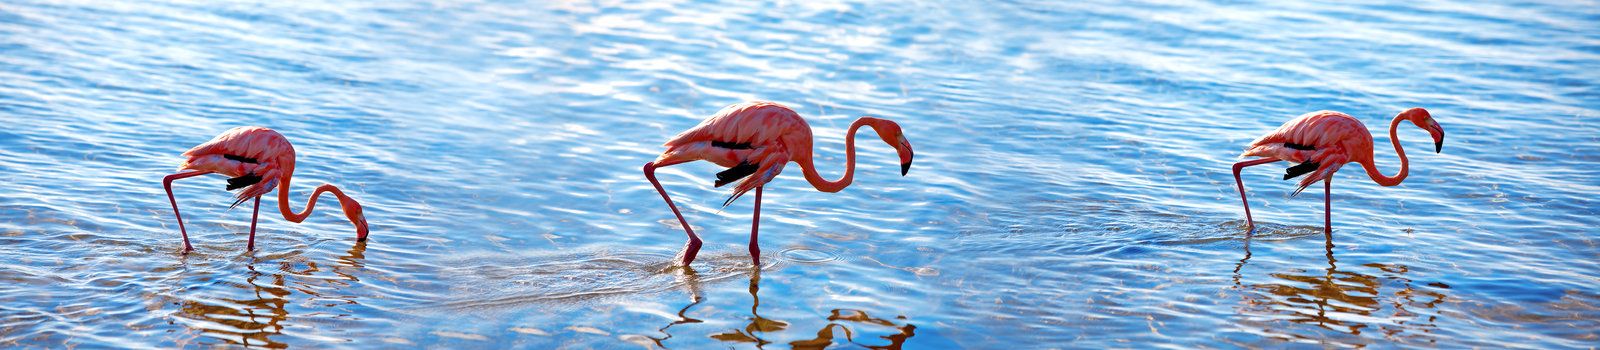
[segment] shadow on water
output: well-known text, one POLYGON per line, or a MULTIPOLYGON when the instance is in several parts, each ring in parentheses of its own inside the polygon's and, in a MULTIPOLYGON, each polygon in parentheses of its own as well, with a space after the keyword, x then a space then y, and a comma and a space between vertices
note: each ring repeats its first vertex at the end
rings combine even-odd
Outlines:
MULTIPOLYGON (((892 320, 874 317, 864 311, 848 309, 833 309, 826 319, 827 323, 818 330, 814 338, 790 341, 788 345, 793 349, 824 349, 839 345, 840 336, 845 343, 869 349, 901 349, 907 340, 915 335, 916 326, 908 323, 902 324, 892 320), (885 327, 893 330, 897 333, 878 337, 887 341, 887 344, 873 345, 856 341, 858 331, 852 331, 852 327, 870 326, 885 327)), ((748 291, 752 299, 748 321, 742 328, 727 330, 710 335, 710 338, 727 343, 752 344, 759 348, 775 343, 765 334, 791 331, 791 323, 761 315, 760 310, 761 302, 759 294, 762 270, 752 268, 749 273, 748 291)), ((704 301, 695 271, 687 268, 683 275, 691 282, 687 284, 692 301, 677 312, 678 319, 659 329, 663 337, 651 337, 657 347, 667 348, 666 340, 674 338, 669 329, 679 325, 701 323, 705 321, 688 316, 690 310, 704 301)), ((905 317, 896 317, 904 323, 905 317)))
POLYGON ((1244 318, 1238 323, 1256 333, 1285 341, 1324 344, 1335 342, 1342 346, 1365 346, 1371 338, 1359 337, 1366 332, 1377 332, 1387 339, 1397 341, 1435 343, 1437 335, 1438 307, 1449 298, 1443 292, 1449 286, 1435 282, 1419 286, 1405 275, 1410 271, 1405 265, 1373 263, 1341 268, 1333 252, 1334 246, 1331 237, 1325 235, 1324 255, 1328 267, 1319 271, 1294 268, 1287 271, 1268 274, 1269 281, 1261 283, 1247 283, 1246 275, 1242 272, 1252 257, 1249 237, 1244 241, 1244 256, 1234 267, 1233 281, 1242 298, 1238 313, 1244 318), (1302 329, 1291 325, 1311 325, 1314 329, 1302 329))
MULTIPOLYGON (((321 297, 311 290, 291 286, 291 277, 311 276, 324 270, 314 263, 307 263, 303 269, 296 269, 298 264, 293 261, 248 256, 249 261, 244 267, 249 271, 244 284, 235 286, 245 290, 247 296, 242 298, 186 299, 180 302, 179 311, 173 316, 198 321, 190 327, 199 331, 200 335, 247 347, 288 348, 289 344, 273 340, 272 337, 281 335, 291 316, 289 305, 296 291, 321 297), (263 259, 276 261, 278 273, 263 272, 256 267, 263 259)), ((329 270, 346 281, 356 281, 356 277, 344 271, 339 267, 360 268, 367 248, 365 242, 359 242, 342 256, 338 257, 339 264, 329 270)), ((349 304, 356 304, 352 296, 343 296, 349 304)))

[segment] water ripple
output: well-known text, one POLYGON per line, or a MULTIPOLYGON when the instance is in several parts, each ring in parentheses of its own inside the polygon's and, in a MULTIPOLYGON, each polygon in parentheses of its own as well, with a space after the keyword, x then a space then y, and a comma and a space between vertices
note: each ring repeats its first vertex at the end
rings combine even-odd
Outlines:
MULTIPOLYGON (((1287 345, 1581 348, 1593 342, 1600 317, 1595 232, 1600 154, 1598 5, 1582 3, 1412 2, 1408 3, 936 2, 464 2, 303 3, 23 2, 0 4, 0 256, 0 346, 168 347, 233 345, 283 347, 830 347, 991 348, 1028 343, 1120 348, 1131 342, 1230 347, 1287 345), (761 237, 768 265, 754 271, 747 254, 750 200, 720 207, 727 193, 708 180, 718 169, 701 163, 665 168, 658 174, 706 245, 693 271, 670 267, 684 234, 639 170, 664 140, 733 101, 778 100, 805 114, 815 131, 818 168, 831 178, 844 170, 844 129, 861 114, 898 120, 919 152, 910 176, 900 177, 894 152, 863 130, 854 186, 837 194, 816 193, 793 169, 766 188, 761 237), (1355 115, 1381 136, 1388 117, 1412 105, 1428 107, 1451 134, 1443 154, 1413 151, 1410 179, 1401 187, 1379 188, 1350 166, 1335 180, 1333 241, 1322 235, 1322 203, 1261 168, 1244 174, 1259 229, 1247 235, 1229 167, 1245 143, 1299 113, 1330 108, 1355 115), (185 256, 159 179, 175 168, 182 150, 238 125, 268 125, 291 138, 299 156, 293 200, 302 202, 316 183, 335 183, 362 202, 373 229, 369 242, 354 242, 347 222, 327 203, 304 224, 290 224, 264 211, 255 252, 244 251, 248 223, 213 176, 178 183, 175 190, 197 251, 185 256)), ((1427 147, 1423 131, 1399 131, 1406 147, 1427 147)), ((1398 168, 1393 152, 1380 145, 1377 164, 1387 172, 1398 168)))

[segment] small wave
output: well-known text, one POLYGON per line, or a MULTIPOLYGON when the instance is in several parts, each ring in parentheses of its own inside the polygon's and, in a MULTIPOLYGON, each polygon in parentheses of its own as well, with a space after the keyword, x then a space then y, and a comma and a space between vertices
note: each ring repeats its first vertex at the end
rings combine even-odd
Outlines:
MULTIPOLYGON (((747 275, 752 271, 748 255, 737 252, 703 252, 691 268, 675 266, 674 256, 642 252, 581 251, 546 255, 469 257, 440 264, 453 267, 439 272, 453 286, 450 295, 461 298, 439 302, 434 309, 488 311, 532 304, 574 305, 600 298, 657 293, 683 288, 698 289, 704 284, 747 275)), ((762 266, 764 271, 778 270, 784 265, 780 262, 762 266)))
POLYGON ((840 256, 833 252, 826 251, 807 248, 788 248, 779 253, 780 258, 787 261, 804 264, 821 264, 841 260, 840 256))

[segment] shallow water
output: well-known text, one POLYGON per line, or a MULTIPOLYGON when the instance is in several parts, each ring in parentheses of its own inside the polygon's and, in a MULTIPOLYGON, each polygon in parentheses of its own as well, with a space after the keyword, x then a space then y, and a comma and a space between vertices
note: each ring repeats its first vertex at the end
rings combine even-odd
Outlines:
POLYGON ((986 3, 782 2, 761 6, 706 2, 390 2, 362 5, 51 2, 25 0, 0 5, 0 257, 0 347, 349 346, 676 348, 993 348, 1016 344, 1050 347, 1392 346, 1586 348, 1600 340, 1600 220, 1595 199, 1600 187, 1600 4, 1589 1, 1381 4, 1094 2, 986 3), (766 265, 756 274, 745 251, 752 196, 720 209, 728 191, 711 187, 715 166, 701 163, 665 168, 658 173, 707 244, 692 272, 669 267, 684 234, 639 170, 664 140, 728 104, 747 99, 772 99, 800 110, 817 132, 820 170, 831 178, 843 170, 843 129, 858 115, 899 120, 918 153, 909 177, 900 177, 892 150, 864 132, 856 183, 839 194, 816 193, 793 166, 767 190, 761 234, 766 265), (1261 229, 1248 240, 1229 167, 1245 144, 1295 115, 1323 108, 1351 113, 1377 132, 1379 168, 1399 168, 1383 129, 1395 112, 1426 106, 1449 133, 1443 154, 1428 153, 1427 133, 1406 126, 1399 134, 1411 151, 1411 178, 1399 187, 1379 188, 1357 167, 1346 167, 1335 180, 1333 248, 1322 236, 1320 193, 1291 198, 1279 166, 1251 168, 1244 175, 1261 229), (302 202, 315 183, 337 183, 365 204, 373 239, 359 244, 331 199, 306 224, 290 224, 264 210, 255 252, 245 252, 248 209, 230 210, 218 176, 179 182, 177 192, 197 251, 186 256, 159 180, 179 164, 181 151, 237 125, 269 125, 293 140, 300 156, 294 199, 302 202))

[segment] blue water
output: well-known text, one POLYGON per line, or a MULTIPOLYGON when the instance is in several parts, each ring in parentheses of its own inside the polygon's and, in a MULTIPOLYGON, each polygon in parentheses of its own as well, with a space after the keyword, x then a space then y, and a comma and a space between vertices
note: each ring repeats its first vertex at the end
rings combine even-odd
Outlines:
POLYGON ((1600 336, 1600 68, 1600 4, 1593 1, 1352 3, 982 2, 556 2, 198 3, 12 0, 0 8, 0 347, 250 347, 851 348, 1363 347, 1593 348, 1600 336), (662 150, 656 145, 729 104, 754 98, 784 102, 808 118, 817 136, 819 168, 830 179, 843 170, 843 129, 861 114, 898 120, 918 154, 909 176, 901 177, 893 151, 865 133, 854 186, 834 195, 810 189, 795 166, 767 187, 761 235, 768 265, 755 272, 745 251, 752 197, 721 209, 728 192, 711 186, 716 166, 699 162, 660 170, 662 180, 707 243, 692 272, 669 267, 685 236, 639 168, 662 150), (1397 111, 1426 106, 1449 133, 1442 154, 1431 153, 1427 133, 1407 125, 1398 132, 1412 159, 1410 178, 1400 187, 1380 188, 1352 165, 1334 180, 1334 247, 1325 247, 1320 192, 1292 198, 1278 165, 1248 169, 1245 177, 1260 230, 1248 240, 1229 167, 1249 141, 1301 113, 1328 108, 1355 115, 1379 135, 1377 163, 1387 173, 1399 168, 1384 129, 1397 111), (176 188, 196 251, 186 256, 159 180, 181 163, 180 153, 230 127, 264 125, 286 134, 299 152, 293 207, 323 181, 339 185, 364 204, 373 239, 360 244, 329 197, 306 224, 289 223, 264 210, 255 252, 244 251, 249 210, 232 210, 220 176, 181 181, 176 188))

